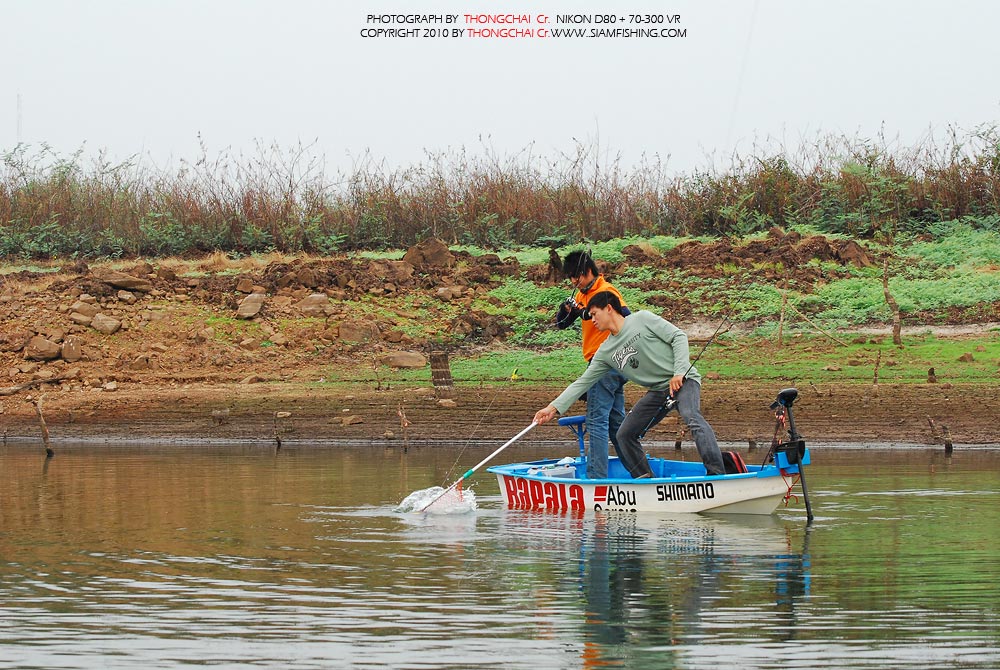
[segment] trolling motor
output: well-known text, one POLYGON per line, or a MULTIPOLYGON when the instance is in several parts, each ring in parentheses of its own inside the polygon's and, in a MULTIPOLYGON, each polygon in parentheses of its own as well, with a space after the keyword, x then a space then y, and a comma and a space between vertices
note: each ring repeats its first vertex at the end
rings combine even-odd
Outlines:
POLYGON ((776 399, 769 407, 775 411, 777 425, 771 449, 773 458, 779 467, 797 466, 807 514, 807 521, 812 522, 814 518, 808 496, 806 481, 804 470, 805 442, 795 428, 792 406, 798 395, 797 388, 788 388, 779 392, 776 399), (778 443, 778 429, 787 421, 789 438, 788 442, 778 443))

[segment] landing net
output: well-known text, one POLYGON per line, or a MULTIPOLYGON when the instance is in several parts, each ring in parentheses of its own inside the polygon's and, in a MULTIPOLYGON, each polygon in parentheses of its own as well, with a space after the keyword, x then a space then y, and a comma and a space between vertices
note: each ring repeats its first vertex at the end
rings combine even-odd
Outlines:
POLYGON ((458 514, 471 512, 477 509, 476 496, 472 490, 464 490, 460 486, 447 493, 427 508, 428 503, 441 494, 445 489, 439 486, 416 491, 407 496, 397 507, 396 511, 406 513, 424 511, 428 514, 458 514))

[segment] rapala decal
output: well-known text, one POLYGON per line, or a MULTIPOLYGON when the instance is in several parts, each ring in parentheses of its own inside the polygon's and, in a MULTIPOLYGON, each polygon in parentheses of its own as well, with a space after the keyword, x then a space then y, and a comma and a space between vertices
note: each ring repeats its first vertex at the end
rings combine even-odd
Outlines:
POLYGON ((543 508, 551 510, 577 510, 581 511, 585 509, 583 489, 580 485, 574 484, 570 485, 552 481, 529 480, 505 475, 503 479, 508 506, 512 508, 543 508))

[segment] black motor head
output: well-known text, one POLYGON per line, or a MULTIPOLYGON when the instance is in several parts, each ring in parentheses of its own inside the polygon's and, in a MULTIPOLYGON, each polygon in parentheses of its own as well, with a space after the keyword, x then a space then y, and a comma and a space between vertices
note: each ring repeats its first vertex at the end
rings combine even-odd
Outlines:
POLYGON ((788 388, 779 392, 776 400, 771 404, 770 409, 776 409, 779 405, 785 407, 791 407, 797 397, 798 393, 797 388, 788 388))

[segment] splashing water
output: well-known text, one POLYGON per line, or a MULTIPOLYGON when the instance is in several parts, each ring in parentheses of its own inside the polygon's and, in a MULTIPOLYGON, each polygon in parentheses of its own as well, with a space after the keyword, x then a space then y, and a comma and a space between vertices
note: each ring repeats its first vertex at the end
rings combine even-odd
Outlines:
POLYGON ((434 502, 424 510, 427 505, 444 491, 444 487, 436 486, 431 488, 415 491, 408 496, 397 506, 396 511, 405 513, 425 511, 429 514, 456 514, 470 512, 477 509, 476 497, 473 491, 469 489, 454 489, 434 502))

